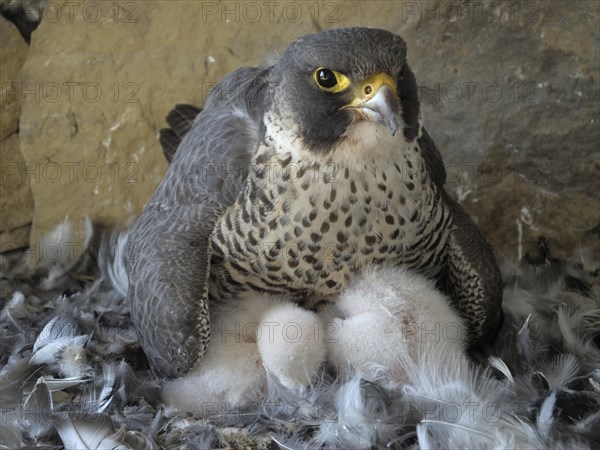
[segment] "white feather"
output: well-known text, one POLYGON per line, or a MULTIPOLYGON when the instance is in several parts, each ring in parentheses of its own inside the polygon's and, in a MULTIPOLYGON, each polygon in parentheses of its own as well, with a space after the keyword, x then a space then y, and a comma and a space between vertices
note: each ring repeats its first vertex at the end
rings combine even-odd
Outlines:
POLYGON ((579 363, 577 359, 573 354, 564 353, 557 356, 552 360, 543 364, 540 368, 546 379, 551 390, 561 388, 563 388, 577 377, 579 373, 579 363))
POLYGON ((376 441, 377 435, 377 427, 378 421, 376 417, 370 416, 362 396, 361 387, 361 381, 360 377, 355 377, 342 385, 337 391, 335 398, 335 404, 337 412, 337 420, 323 423, 320 428, 316 441, 326 443, 332 445, 339 444, 346 448, 367 449, 372 447, 376 441))
POLYGON ((103 413, 107 411, 111 404, 115 396, 118 386, 116 378, 117 378, 114 365, 110 364, 104 364, 103 370, 102 383, 99 392, 93 391, 94 398, 89 402, 96 407, 96 412, 103 413))
POLYGON ((53 403, 51 393, 43 377, 39 377, 31 393, 28 395, 23 403, 23 412, 20 421, 27 434, 35 440, 39 439, 50 432, 53 427, 52 412, 53 414, 53 403))
POLYGON ((86 383, 91 381, 91 378, 85 377, 79 377, 55 378, 52 376, 43 376, 45 382, 51 392, 56 392, 86 383))
POLYGON ((67 414, 62 420, 58 420, 56 424, 56 429, 64 445, 66 450, 110 449, 113 450, 132 450, 124 441, 123 438, 124 430, 115 432, 114 426, 109 416, 101 414, 86 414, 73 417, 67 414))
POLYGON ((531 314, 527 316, 525 321, 520 329, 517 334, 517 349, 520 355, 524 358, 526 362, 530 364, 535 358, 536 354, 534 341, 532 338, 530 329, 531 325, 534 321, 532 319, 533 315, 531 314))
POLYGON ((495 356, 492 356, 488 358, 489 365, 493 367, 500 371, 507 379, 510 383, 514 383, 514 379, 512 374, 510 370, 506 364, 502 359, 495 356))
POLYGON ((597 332, 597 325, 600 321, 600 308, 596 306, 588 307, 567 307, 562 304, 559 308, 557 316, 557 325, 563 338, 566 350, 576 355, 583 360, 591 363, 600 361, 600 349, 593 343, 594 336, 597 332))
POLYGON ((552 392, 544 401, 541 406, 538 416, 537 421, 537 427, 541 435, 544 439, 548 439, 550 434, 550 430, 553 422, 553 414, 554 408, 556 401, 556 392, 552 392))
MULTIPOLYGON (((271 320, 269 311, 287 310, 293 316, 296 308, 284 300, 268 298, 242 299, 220 309, 211 304, 212 342, 195 375, 179 383, 179 404, 219 422, 218 426, 199 420, 166 421, 163 407, 156 408, 157 388, 149 381, 147 371, 133 371, 128 364, 139 357, 122 293, 99 279, 72 297, 43 293, 4 272, 17 291, 0 316, 6 365, 0 371, 0 398, 5 406, 16 405, 3 415, 2 442, 13 449, 31 444, 29 433, 40 436, 36 444, 58 444, 52 431, 45 433, 45 417, 26 415, 27 421, 18 421, 24 405, 53 404, 66 448, 109 447, 128 444, 133 447, 180 446, 207 448, 238 445, 238 436, 245 436, 242 445, 249 445, 249 431, 266 440, 275 433, 280 444, 292 448, 345 448, 406 446, 413 437, 421 448, 591 448, 596 441, 600 414, 590 409, 583 417, 566 420, 554 412, 565 405, 557 400, 553 406, 531 375, 538 371, 552 388, 597 400, 600 392, 597 339, 599 319, 597 297, 567 290, 556 267, 546 266, 532 270, 516 265, 506 277, 508 297, 505 324, 488 360, 482 358, 478 367, 460 352, 453 352, 438 338, 445 335, 441 326, 438 332, 424 303, 408 298, 410 283, 397 284, 375 277, 345 305, 329 307, 319 313, 330 349, 336 339, 347 357, 341 364, 347 374, 335 374, 329 364, 323 364, 306 389, 287 389, 271 369, 268 374, 252 327, 271 320), (392 347, 394 333, 405 306, 415 304, 410 309, 429 318, 424 328, 402 325, 416 341, 405 340, 392 347), (86 349, 93 353, 96 370, 85 376, 60 379, 48 375, 65 371, 64 362, 74 361, 86 349), (393 391, 382 387, 398 383, 397 373, 390 373, 388 361, 401 367, 404 380, 393 391), (84 406, 87 417, 60 412, 73 406, 72 399, 84 406), (44 328, 48 310, 60 311, 61 318, 44 328), (31 357, 22 351, 32 347, 44 364, 29 364, 31 357), (505 375, 501 380, 491 378, 493 366, 505 375), (236 429, 221 428, 222 421, 237 424, 236 429), (81 349, 72 344, 90 335, 81 349), (102 424, 109 414, 115 421, 107 427, 102 424), (400 352, 400 348, 417 349, 416 353, 400 352), (345 333, 353 322, 357 325, 353 333, 345 333), (33 330, 42 330, 35 344, 33 330), (356 355, 343 349, 357 348, 356 355), (139 431, 126 433, 123 426, 139 431), (397 363, 406 354, 405 364, 397 363), (34 384, 41 375, 45 381, 34 384)), ((275 357, 272 366, 285 371, 294 366, 275 357)), ((408 324, 420 321, 411 316, 408 324)), ((302 372, 301 382, 310 378, 302 372)))
POLYGON ((126 297, 128 289, 128 276, 126 268, 126 247, 128 240, 128 232, 115 232, 109 237, 107 245, 102 246, 107 249, 99 258, 103 260, 98 263, 106 271, 105 275, 113 287, 121 296, 126 297))
POLYGON ((64 345, 66 345, 72 342, 72 338, 80 333, 79 328, 75 321, 69 318, 65 318, 57 316, 50 320, 44 327, 39 334, 33 346, 33 353, 35 354, 45 347, 60 342, 64 345))
POLYGON ((12 295, 9 301, 4 306, 0 315, 0 320, 4 321, 10 318, 12 321, 23 319, 29 316, 33 312, 28 306, 23 293, 19 291, 15 291, 12 295))
POLYGON ((93 235, 93 228, 89 217, 84 217, 84 238, 82 243, 76 242, 72 230, 71 223, 67 217, 63 223, 57 225, 54 230, 49 233, 42 239, 40 243, 38 259, 37 263, 39 268, 46 269, 47 273, 46 277, 41 281, 40 287, 45 290, 50 290, 55 288, 64 276, 75 267, 84 251, 86 250, 93 235))
POLYGON ((45 326, 34 343, 32 357, 30 361, 30 365, 57 365, 60 373, 66 377, 82 377, 87 373, 85 345, 89 339, 89 335, 81 335, 78 325, 72 319, 55 317, 45 326))

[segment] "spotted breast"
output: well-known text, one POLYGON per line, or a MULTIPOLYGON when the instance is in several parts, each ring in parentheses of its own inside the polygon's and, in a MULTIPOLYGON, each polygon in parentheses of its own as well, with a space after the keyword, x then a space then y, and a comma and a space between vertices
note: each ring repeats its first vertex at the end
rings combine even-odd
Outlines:
POLYGON ((387 153, 396 156, 390 161, 375 155, 359 164, 344 164, 342 159, 326 162, 308 162, 266 147, 254 157, 243 193, 218 223, 212 236, 213 253, 209 288, 212 299, 225 299, 251 292, 288 295, 302 301, 332 300, 360 268, 375 263, 401 264, 418 269, 435 280, 445 264, 445 246, 451 227, 451 217, 426 169, 419 146, 415 145, 406 151, 387 153))

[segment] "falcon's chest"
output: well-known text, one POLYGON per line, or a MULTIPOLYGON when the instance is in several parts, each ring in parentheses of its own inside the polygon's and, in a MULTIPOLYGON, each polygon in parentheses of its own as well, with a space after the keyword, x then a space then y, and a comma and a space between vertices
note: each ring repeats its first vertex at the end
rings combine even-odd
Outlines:
POLYGON ((293 156, 267 152, 258 155, 251 167, 245 189, 233 206, 228 209, 213 233, 213 261, 211 293, 218 296, 237 295, 245 291, 260 291, 305 296, 310 293, 322 299, 335 295, 345 286, 356 271, 368 264, 382 261, 411 265, 434 275, 433 268, 440 265, 449 228, 449 215, 428 175, 416 148, 413 155, 402 153, 383 164, 367 159, 360 165, 336 162, 308 163, 294 162, 293 156))

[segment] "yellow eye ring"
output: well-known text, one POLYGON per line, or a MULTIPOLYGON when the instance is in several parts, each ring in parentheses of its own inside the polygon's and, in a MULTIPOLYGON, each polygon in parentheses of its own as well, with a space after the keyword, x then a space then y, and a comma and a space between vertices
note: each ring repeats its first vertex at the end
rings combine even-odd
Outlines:
POLYGON ((323 67, 319 67, 313 73, 313 79, 319 88, 325 91, 333 93, 338 93, 347 89, 351 83, 348 77, 338 72, 323 67))

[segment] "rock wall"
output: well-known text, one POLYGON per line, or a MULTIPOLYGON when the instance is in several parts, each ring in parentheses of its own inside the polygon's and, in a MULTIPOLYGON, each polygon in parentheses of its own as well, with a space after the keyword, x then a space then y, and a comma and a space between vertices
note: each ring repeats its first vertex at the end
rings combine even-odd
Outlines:
POLYGON ((28 48, 15 26, 11 23, 0 17, 0 138, 0 251, 7 251, 28 246, 33 212, 33 200, 28 181, 20 175, 25 167, 25 163, 20 152, 19 129, 19 119, 21 111, 20 99, 16 92, 17 79, 28 54, 28 48))
POLYGON ((598 144, 599 140, 600 70, 599 2, 589 1, 462 2, 358 1, 225 2, 206 1, 66 2, 49 2, 40 25, 33 33, 29 57, 20 74, 19 96, 22 102, 18 139, 28 172, 21 178, 29 182, 35 203, 30 240, 33 249, 42 236, 66 219, 81 225, 84 215, 101 224, 132 224, 167 169, 156 137, 171 106, 181 102, 201 104, 211 86, 227 73, 241 66, 258 64, 283 49, 293 37, 328 28, 353 25, 382 27, 401 34, 408 42, 409 61, 422 88, 426 125, 445 158, 449 175, 449 188, 474 216, 499 253, 511 257, 524 256, 541 236, 547 237, 555 256, 565 257, 581 246, 600 259, 598 232, 600 221, 598 144))

